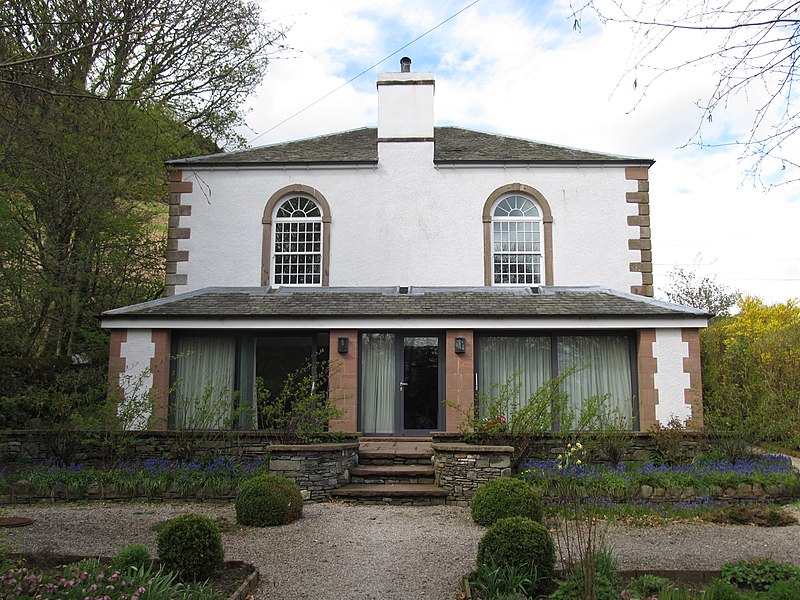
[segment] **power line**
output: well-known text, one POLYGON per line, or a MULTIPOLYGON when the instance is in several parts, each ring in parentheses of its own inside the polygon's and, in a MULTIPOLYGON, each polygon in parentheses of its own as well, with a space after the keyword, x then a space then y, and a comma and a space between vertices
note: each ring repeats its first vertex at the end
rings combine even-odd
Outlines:
POLYGON ((255 137, 251 140, 251 144, 260 138, 276 129, 290 120, 296 117, 338 91, 343 88, 411 45, 418 41, 478 3, 481 0, 473 0, 472 2, 414 39, 402 46, 371 66, 356 75, 347 81, 306 106, 278 123, 255 137))

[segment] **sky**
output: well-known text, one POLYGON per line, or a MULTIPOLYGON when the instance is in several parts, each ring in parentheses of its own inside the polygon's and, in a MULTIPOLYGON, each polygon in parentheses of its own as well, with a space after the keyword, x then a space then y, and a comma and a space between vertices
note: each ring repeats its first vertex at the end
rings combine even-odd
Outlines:
MULTIPOLYGON (((474 0, 261 0, 265 20, 287 29, 287 51, 274 55, 264 82, 246 104, 246 127, 239 129, 252 147, 378 124, 375 80, 380 72, 398 72, 401 56, 412 58, 412 71, 432 71, 435 76, 435 122, 584 149, 655 159, 650 175, 653 256, 656 297, 664 298, 671 270, 678 266, 714 278, 717 283, 772 303, 800 297, 800 184, 773 185, 786 175, 779 170, 763 172, 760 183, 747 177, 741 146, 725 145, 745 138, 759 104, 758 89, 737 97, 705 122, 697 105, 712 93, 714 65, 702 65, 665 74, 653 80, 654 71, 639 67, 633 72, 639 46, 629 25, 602 22, 587 12, 576 30, 568 0, 481 0, 469 7, 474 0), (690 142, 702 121, 702 138, 715 146, 702 147, 690 142), (391 54, 468 6, 464 11, 396 54, 391 54), (390 55, 376 68, 355 77, 390 55)), ((714 40, 695 31, 673 36, 647 61, 656 68, 704 52, 714 40)))

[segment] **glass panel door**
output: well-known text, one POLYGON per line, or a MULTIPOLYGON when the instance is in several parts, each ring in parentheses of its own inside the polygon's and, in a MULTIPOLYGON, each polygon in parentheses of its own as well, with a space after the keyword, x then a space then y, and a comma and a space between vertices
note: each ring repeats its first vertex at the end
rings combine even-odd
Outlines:
POLYGON ((403 432, 429 432, 439 429, 439 338, 435 336, 416 337, 403 336, 401 379, 399 383, 401 419, 403 432))

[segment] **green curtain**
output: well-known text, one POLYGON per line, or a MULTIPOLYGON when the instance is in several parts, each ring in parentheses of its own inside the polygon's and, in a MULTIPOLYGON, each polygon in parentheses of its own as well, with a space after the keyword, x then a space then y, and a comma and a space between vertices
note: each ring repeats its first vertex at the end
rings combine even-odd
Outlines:
MULTIPOLYGON (((544 383, 551 378, 551 364, 550 337, 541 337, 508 336, 510 337, 481 337, 478 346, 478 380, 480 392, 489 398, 496 398, 498 390, 493 384, 502 385, 517 373, 516 381, 520 386, 516 404, 521 407, 544 383)), ((482 401, 478 407, 480 416, 485 416, 487 407, 482 401)))
POLYGON ((186 429, 219 429, 230 425, 229 420, 234 406, 235 384, 236 338, 232 336, 182 336, 178 338, 177 348, 175 394, 175 427, 186 429))
POLYGON ((559 336, 558 341, 558 367, 560 373, 573 366, 582 370, 566 378, 561 388, 569 394, 569 407, 577 411, 586 399, 595 396, 608 394, 607 407, 631 423, 632 409, 630 339, 625 336, 559 336))
POLYGON ((385 333, 366 333, 361 336, 362 371, 361 382, 362 429, 364 433, 393 433, 395 429, 395 335, 385 333))

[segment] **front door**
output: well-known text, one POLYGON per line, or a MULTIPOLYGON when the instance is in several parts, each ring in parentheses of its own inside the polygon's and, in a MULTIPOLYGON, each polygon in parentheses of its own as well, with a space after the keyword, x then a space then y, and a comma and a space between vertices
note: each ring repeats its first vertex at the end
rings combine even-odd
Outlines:
POLYGON ((402 377, 398 384, 401 429, 400 433, 409 435, 418 434, 426 434, 439 428, 439 336, 402 336, 402 364, 397 373, 402 377))
POLYGON ((367 435, 426 435, 441 428, 442 420, 440 366, 440 335, 413 335, 401 333, 365 333, 361 335, 360 388, 360 428, 367 435))

